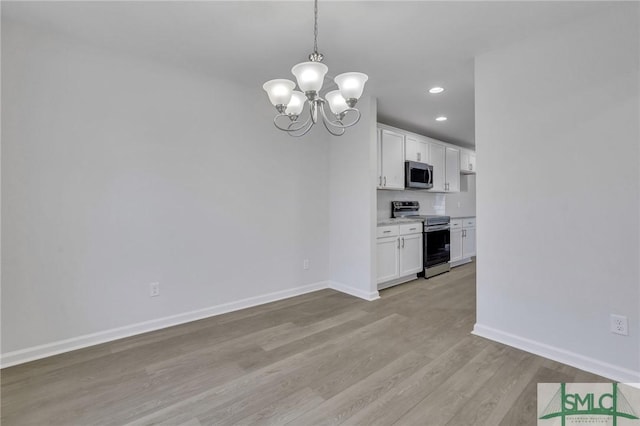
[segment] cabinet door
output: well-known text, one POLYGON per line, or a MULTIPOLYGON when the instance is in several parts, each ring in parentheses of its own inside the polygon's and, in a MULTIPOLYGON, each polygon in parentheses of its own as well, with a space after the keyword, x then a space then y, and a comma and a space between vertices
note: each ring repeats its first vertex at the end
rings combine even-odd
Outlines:
POLYGON ((450 230, 450 262, 454 262, 463 259, 463 236, 462 238, 463 233, 462 229, 450 230))
POLYGON ((401 236, 400 261, 400 277, 417 273, 423 271, 423 254, 422 233, 418 234, 413 234, 401 236))
POLYGON ((405 159, 408 161, 415 161, 424 163, 428 163, 428 147, 426 142, 418 140, 412 137, 408 136, 405 139, 405 159))
POLYGON ((466 151, 461 151, 460 156, 460 171, 468 171, 469 169, 469 158, 470 154, 466 151))
POLYGON ((382 149, 382 166, 383 188, 388 189, 404 189, 404 163, 405 159, 404 150, 404 136, 400 134, 383 129, 381 145, 382 149))
POLYGON ((400 266, 399 263, 399 237, 377 238, 377 283, 385 282, 399 277, 400 266))
POLYGON ((382 140, 382 130, 377 128, 377 188, 382 188, 383 183, 382 166, 382 144, 381 146, 382 140))
POLYGON ((476 228, 464 228, 464 234, 462 250, 462 254, 463 258, 468 258, 476 255, 476 228))
POLYGON ((442 145, 433 143, 429 143, 429 155, 430 163, 433 167, 433 186, 431 191, 440 192, 445 192, 445 147, 442 145))
POLYGON ((418 161, 419 153, 418 143, 417 139, 407 136, 405 139, 405 159, 408 161, 418 161))
POLYGON ((446 184, 445 190, 448 192, 460 192, 460 150, 453 148, 447 147, 445 156, 446 160, 445 170, 446 176, 445 180, 446 184))

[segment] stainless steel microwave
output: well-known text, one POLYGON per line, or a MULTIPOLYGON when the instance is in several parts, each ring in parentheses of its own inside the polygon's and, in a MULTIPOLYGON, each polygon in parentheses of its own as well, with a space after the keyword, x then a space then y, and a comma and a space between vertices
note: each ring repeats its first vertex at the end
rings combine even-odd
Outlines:
POLYGON ((425 163, 410 161, 405 161, 405 188, 422 189, 429 189, 433 187, 433 166, 425 163))

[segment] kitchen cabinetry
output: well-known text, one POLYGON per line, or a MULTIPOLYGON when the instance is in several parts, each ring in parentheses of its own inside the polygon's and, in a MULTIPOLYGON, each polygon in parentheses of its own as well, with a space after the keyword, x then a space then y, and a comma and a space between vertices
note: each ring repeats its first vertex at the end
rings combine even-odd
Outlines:
POLYGON ((429 191, 436 192, 459 192, 460 188, 460 163, 460 150, 439 144, 435 143, 429 143, 429 153, 430 163, 433 167, 433 188, 429 191))
POLYGON ((464 174, 475 174, 476 170, 476 158, 475 153, 466 150, 462 150, 460 154, 460 172, 464 174))
POLYGON ((445 147, 442 145, 434 143, 429 143, 429 156, 431 163, 430 163, 433 167, 433 186, 430 191, 437 192, 444 192, 446 179, 445 168, 445 147))
POLYGON ((405 159, 408 161, 413 161, 425 163, 429 163, 428 150, 428 146, 427 142, 419 140, 417 138, 409 136, 405 136, 405 159))
POLYGON ((460 150, 450 147, 446 147, 445 158, 446 162, 445 173, 446 178, 445 181, 445 191, 450 192, 460 192, 460 150))
POLYGON ((450 226, 450 262, 451 266, 457 266, 471 261, 470 258, 476 255, 476 218, 459 218, 457 219, 451 219, 450 226))
POLYGON ((463 249, 463 240, 462 219, 451 219, 450 224, 450 263, 458 262, 462 259, 463 249))
POLYGON ((413 279, 417 273, 423 271, 423 247, 422 236, 423 226, 421 222, 404 224, 381 226, 377 229, 377 281, 379 288, 383 288, 413 279))
POLYGON ((462 254, 463 258, 469 258, 476 255, 476 222, 475 218, 464 218, 463 221, 463 242, 462 246, 463 252, 462 254))
POLYGON ((475 153, 440 141, 394 128, 383 124, 379 124, 377 142, 377 189, 383 189, 404 190, 405 161, 415 161, 429 164, 433 166, 433 187, 428 191, 435 192, 460 192, 460 173, 473 173, 468 170, 476 170, 475 153))
POLYGON ((385 129, 379 130, 378 147, 378 188, 383 189, 404 189, 404 176, 405 140, 404 135, 385 129))

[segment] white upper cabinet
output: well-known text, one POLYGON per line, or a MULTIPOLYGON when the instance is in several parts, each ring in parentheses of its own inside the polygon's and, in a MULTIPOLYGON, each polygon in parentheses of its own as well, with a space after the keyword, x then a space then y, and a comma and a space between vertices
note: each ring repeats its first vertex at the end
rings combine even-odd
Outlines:
POLYGON ((429 143, 429 153, 430 163, 433 167, 433 187, 430 191, 437 192, 460 192, 460 171, 459 167, 460 157, 460 150, 458 149, 436 143, 429 143))
POLYGON ((446 161, 445 174, 445 191, 450 192, 460 192, 460 150, 455 148, 447 147, 445 157, 446 161))
POLYGON ((378 187, 382 189, 404 189, 404 172, 405 146, 405 139, 404 135, 386 129, 382 129, 380 134, 379 153, 378 159, 380 163, 380 170, 378 178, 378 187))
POLYGON ((382 130, 378 128, 377 131, 377 183, 377 188, 379 189, 383 188, 382 183, 383 185, 382 166, 382 149, 381 145, 382 141, 382 130))
POLYGON ((430 163, 433 167, 433 186, 430 191, 439 192, 444 192, 446 179, 445 168, 445 147, 442 145, 434 143, 429 143, 429 156, 431 163, 430 163))
POLYGON ((462 150, 460 156, 460 172, 464 174, 472 174, 476 172, 476 158, 475 153, 470 151, 462 150))
POLYGON ((405 161, 415 161, 429 164, 433 166, 433 187, 428 191, 435 192, 460 192, 460 173, 475 173, 475 153, 437 140, 404 131, 380 123, 377 134, 377 189, 384 189, 405 190, 405 161))
POLYGON ((426 142, 410 136, 406 136, 405 141, 405 159, 408 161, 413 161, 425 163, 428 163, 428 146, 426 142))

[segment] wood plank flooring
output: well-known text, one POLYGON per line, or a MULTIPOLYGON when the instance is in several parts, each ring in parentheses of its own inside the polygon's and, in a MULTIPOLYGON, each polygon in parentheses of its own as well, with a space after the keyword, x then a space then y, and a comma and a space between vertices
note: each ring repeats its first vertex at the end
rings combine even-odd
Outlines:
POLYGON ((603 378, 471 335, 475 317, 475 262, 429 280, 422 279, 382 291, 381 299, 370 303, 329 289, 56 356, 5 369, 1 371, 2 425, 293 425, 536 425, 536 383, 583 381, 608 382, 603 378))

